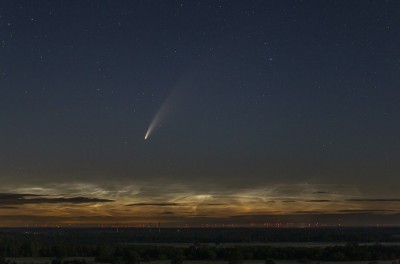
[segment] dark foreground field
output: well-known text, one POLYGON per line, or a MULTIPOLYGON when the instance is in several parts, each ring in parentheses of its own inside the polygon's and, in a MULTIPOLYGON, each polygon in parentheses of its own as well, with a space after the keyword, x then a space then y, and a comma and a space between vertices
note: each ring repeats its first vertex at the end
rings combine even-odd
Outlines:
MULTIPOLYGON (((51 258, 12 258, 7 260, 11 263, 13 262, 19 264, 51 264, 55 260, 51 258)), ((394 261, 339 261, 341 262, 336 261, 332 261, 314 262, 308 259, 307 263, 310 264, 319 264, 317 263, 324 264, 392 264, 394 261)), ((229 264, 229 261, 209 260, 184 260, 183 263, 188 264, 229 264)), ((304 264, 303 260, 274 260, 273 263, 278 264, 304 264)), ((266 264, 266 262, 262 260, 244 260, 241 264, 266 264)), ((171 264, 171 261, 167 260, 163 260, 161 261, 154 261, 144 262, 147 264, 171 264)), ((94 258, 84 258, 85 264, 102 264, 100 263, 96 262, 94 258)), ((83 260, 82 258, 70 258, 65 261, 70 261, 74 259, 83 260)))
POLYGON ((0 229, 0 263, 45 263, 62 264, 105 263, 133 263, 146 262, 156 264, 180 264, 184 262, 190 264, 210 264, 219 263, 242 264, 282 264, 338 261, 342 262, 357 261, 364 263, 375 261, 391 263, 399 263, 400 253, 400 228, 334 228, 312 229, 250 229, 246 228, 236 229, 171 229, 144 228, 114 229, 37 229, 15 228, 15 229, 0 229))

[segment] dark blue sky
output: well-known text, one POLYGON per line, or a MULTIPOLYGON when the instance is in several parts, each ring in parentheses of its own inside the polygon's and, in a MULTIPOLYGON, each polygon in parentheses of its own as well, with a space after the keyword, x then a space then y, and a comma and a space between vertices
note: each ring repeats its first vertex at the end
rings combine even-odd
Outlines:
MULTIPOLYGON (((399 183, 400 131, 400 1, 338 1, 1 1, 0 9, 0 176, 3 183, 14 188, 44 188, 52 184, 98 184, 108 190, 121 183, 131 186, 142 186, 154 181, 204 192, 209 190, 215 193, 240 193, 243 188, 269 188, 273 186, 323 186, 340 197, 352 194, 357 197, 394 197, 399 183), (143 139, 152 119, 166 101, 170 111, 160 120, 148 141, 143 139), (352 190, 342 194, 343 185, 352 190)), ((173 188, 161 200, 177 196, 173 188)), ((303 197, 302 187, 298 187, 295 198, 303 197)), ((50 193, 69 193, 61 187, 50 193)), ((151 192, 157 200, 156 191, 151 192)))

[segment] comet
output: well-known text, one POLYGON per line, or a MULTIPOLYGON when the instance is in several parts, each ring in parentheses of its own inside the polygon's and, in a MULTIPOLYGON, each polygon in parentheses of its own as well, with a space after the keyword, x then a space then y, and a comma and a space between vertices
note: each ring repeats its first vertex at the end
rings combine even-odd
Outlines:
MULTIPOLYGON (((163 122, 169 116, 174 112, 178 112, 177 110, 185 106, 183 103, 189 101, 190 97, 188 93, 188 87, 192 87, 194 85, 190 85, 191 79, 189 75, 188 77, 179 79, 180 81, 176 83, 174 87, 163 102, 151 121, 146 132, 144 136, 144 140, 148 140, 156 129, 162 126, 163 122)), ((190 89, 193 90, 193 88, 190 89)))
POLYGON ((148 140, 151 135, 156 128, 160 126, 161 126, 161 122, 165 117, 169 111, 170 110, 170 106, 171 96, 169 96, 163 103, 160 108, 155 115, 152 120, 145 134, 144 139, 144 140, 148 140))

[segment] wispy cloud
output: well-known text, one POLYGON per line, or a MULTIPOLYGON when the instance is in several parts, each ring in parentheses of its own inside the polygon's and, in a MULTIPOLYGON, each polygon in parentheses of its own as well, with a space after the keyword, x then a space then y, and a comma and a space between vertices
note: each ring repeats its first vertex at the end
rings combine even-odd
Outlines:
POLYGON ((68 203, 73 204, 96 203, 100 203, 113 202, 113 200, 107 199, 87 197, 80 196, 76 197, 51 197, 43 195, 30 194, 8 193, 0 193, 0 206, 7 205, 14 205, 37 204, 49 204, 68 203))
POLYGON ((316 203, 321 203, 332 202, 332 200, 324 199, 314 199, 310 200, 306 200, 305 202, 316 203))
POLYGON ((373 213, 390 212, 396 212, 396 210, 384 209, 374 209, 376 210, 368 209, 345 209, 341 210, 337 210, 337 212, 342 213, 373 213))
POLYGON ((18 209, 18 207, 14 206, 0 206, 0 209, 18 209))
POLYGON ((132 203, 134 204, 129 204, 125 206, 157 206, 161 207, 170 206, 186 206, 189 204, 177 203, 132 203))
POLYGON ((380 198, 375 199, 367 198, 358 198, 354 199, 346 199, 346 201, 357 202, 400 202, 400 199, 396 198, 388 198, 390 199, 382 198, 384 199, 380 198))

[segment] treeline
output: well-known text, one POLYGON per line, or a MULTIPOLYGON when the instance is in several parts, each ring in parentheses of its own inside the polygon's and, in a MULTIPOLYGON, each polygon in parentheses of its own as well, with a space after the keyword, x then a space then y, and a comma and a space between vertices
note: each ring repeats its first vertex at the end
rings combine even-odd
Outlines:
POLYGON ((17 229, 0 229, 0 238, 16 238, 21 239, 28 238, 31 240, 51 240, 53 239, 79 242, 83 241, 87 242, 130 243, 211 243, 219 244, 224 243, 260 243, 283 242, 356 242, 360 243, 369 242, 375 243, 380 242, 400 242, 400 228, 253 228, 165 228, 159 229, 155 227, 148 228, 106 228, 102 229, 98 228, 42 229, 38 228, 34 229, 21 228, 17 229))
POLYGON ((361 246, 357 244, 348 244, 345 246, 336 246, 323 248, 315 247, 311 248, 303 247, 277 247, 255 246, 243 246, 230 248, 212 247, 199 247, 193 246, 182 249, 171 247, 155 247, 151 246, 129 247, 121 247, 104 249, 97 252, 96 260, 99 262, 113 262, 112 259, 124 259, 128 256, 137 256, 134 258, 144 261, 161 260, 181 258, 187 260, 222 260, 239 263, 243 260, 266 260, 270 259, 279 260, 303 260, 326 261, 347 261, 366 260, 370 261, 375 260, 395 260, 400 258, 400 246, 384 246, 380 245, 366 246, 361 246))
POLYGON ((160 260, 195 260, 222 260, 231 261, 238 260, 239 262, 243 260, 265 260, 269 259, 280 260, 286 260, 290 259, 297 260, 331 261, 380 260, 394 260, 400 258, 400 246, 366 245, 359 245, 354 243, 350 243, 345 246, 335 246, 322 248, 318 247, 281 247, 259 246, 221 247, 199 246, 194 245, 186 248, 180 248, 169 246, 132 246, 119 244, 115 245, 109 244, 74 244, 68 243, 44 244, 15 241, 0 241, 0 254, 3 258, 22 257, 49 257, 61 260, 67 257, 94 257, 97 262, 110 263, 133 263, 160 260))

